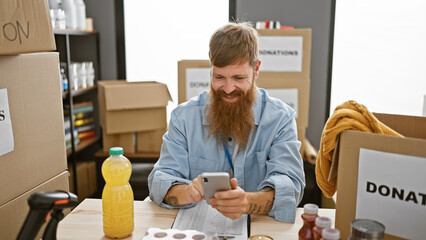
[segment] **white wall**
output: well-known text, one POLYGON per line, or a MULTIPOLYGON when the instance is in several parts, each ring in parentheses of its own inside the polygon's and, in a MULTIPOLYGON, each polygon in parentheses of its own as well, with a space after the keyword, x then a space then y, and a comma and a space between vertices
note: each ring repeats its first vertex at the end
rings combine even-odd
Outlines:
POLYGON ((347 100, 352 99, 364 105, 372 112, 422 116, 423 97, 426 93, 426 0, 408 0, 404 1, 388 0, 336 0, 336 9, 333 64, 330 110, 331 115, 335 107, 347 100))
POLYGON ((126 73, 128 81, 156 81, 166 83, 172 96, 173 103, 169 104, 168 109, 169 114, 177 104, 177 61, 184 59, 208 59, 208 50, 210 36, 219 27, 228 22, 229 12, 229 0, 178 0, 149 1, 131 0, 124 0, 126 52, 126 73))

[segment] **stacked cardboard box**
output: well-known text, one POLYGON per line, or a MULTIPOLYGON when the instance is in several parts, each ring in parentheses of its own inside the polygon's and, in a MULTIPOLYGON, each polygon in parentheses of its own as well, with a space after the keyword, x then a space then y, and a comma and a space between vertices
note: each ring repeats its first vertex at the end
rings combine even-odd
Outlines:
POLYGON ((44 190, 63 190, 68 191, 68 175, 66 161, 63 113, 59 71, 59 53, 43 51, 55 50, 55 43, 46 0, 18 1, 0 0, 0 64, 0 166, 0 234, 0 239, 15 239, 29 210, 27 199, 34 192, 44 190))
POLYGON ((100 123, 102 127, 103 135, 103 150, 107 153, 110 147, 121 146, 126 153, 143 152, 159 152, 163 135, 167 126, 166 106, 171 99, 170 94, 165 84, 154 82, 137 82, 115 81, 101 81, 99 84, 99 92, 98 96, 100 112, 100 123), (138 138, 138 143, 135 142, 138 138))
MULTIPOLYGON (((259 36, 259 57, 261 61, 260 73, 256 83, 259 87, 267 89, 269 94, 282 100, 294 108, 297 114, 298 135, 301 142, 305 139, 305 131, 308 125, 309 102, 310 86, 310 66, 311 44, 311 29, 294 29, 292 30, 258 30, 259 36)), ((210 83, 210 62, 207 60, 182 60, 178 62, 178 104, 184 102, 197 95, 204 90, 208 90, 210 83)))

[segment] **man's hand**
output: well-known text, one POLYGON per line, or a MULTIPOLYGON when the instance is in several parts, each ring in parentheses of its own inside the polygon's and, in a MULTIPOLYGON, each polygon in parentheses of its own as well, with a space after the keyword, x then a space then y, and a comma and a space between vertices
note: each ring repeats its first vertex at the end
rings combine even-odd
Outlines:
POLYGON ((232 219, 236 219, 240 218, 244 214, 268 214, 272 207, 274 199, 275 191, 272 187, 266 187, 256 192, 246 192, 238 186, 236 177, 230 180, 231 184, 231 190, 219 192, 215 193, 214 198, 210 198, 210 203, 213 208, 215 208, 225 216, 232 219))
POLYGON ((240 218, 242 214, 246 213, 249 207, 249 203, 247 199, 247 193, 237 185, 237 179, 233 177, 230 181, 231 185, 231 190, 218 192, 215 193, 213 198, 210 199, 210 203, 212 207, 216 209, 225 216, 232 219, 236 219, 240 218))
POLYGON ((185 184, 181 184, 172 186, 168 191, 163 201, 168 204, 175 206, 179 206, 188 204, 193 203, 197 203, 204 199, 204 193, 201 181, 201 175, 200 175, 192 181, 189 185, 185 184))

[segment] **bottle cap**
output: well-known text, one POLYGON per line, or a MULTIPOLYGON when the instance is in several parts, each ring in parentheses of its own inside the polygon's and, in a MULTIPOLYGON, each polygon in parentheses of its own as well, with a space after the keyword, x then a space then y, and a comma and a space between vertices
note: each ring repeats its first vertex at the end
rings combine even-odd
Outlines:
POLYGON ((340 236, 340 231, 337 229, 329 228, 325 228, 324 230, 323 228, 322 234, 322 238, 329 240, 339 240, 340 236))
POLYGON ((315 225, 322 228, 330 228, 331 226, 331 222, 330 218, 326 217, 317 217, 315 220, 315 225))
POLYGON ((384 235, 385 229, 384 225, 379 222, 373 220, 367 219, 356 219, 351 222, 351 236, 356 239, 361 238, 376 240, 379 240, 384 239, 384 235))
POLYGON ((112 155, 122 155, 123 153, 123 148, 121 147, 112 147, 111 149, 110 147, 109 154, 112 155))
POLYGON ((304 212, 310 214, 317 214, 318 212, 318 206, 315 204, 307 203, 309 204, 305 204, 304 207, 304 212))

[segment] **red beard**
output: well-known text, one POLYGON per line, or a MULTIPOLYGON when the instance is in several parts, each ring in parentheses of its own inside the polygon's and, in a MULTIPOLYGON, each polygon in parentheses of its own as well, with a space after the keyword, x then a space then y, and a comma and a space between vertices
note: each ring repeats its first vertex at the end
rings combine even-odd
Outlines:
POLYGON ((239 89, 235 89, 232 93, 227 94, 222 90, 215 91, 210 85, 210 99, 211 101, 207 109, 207 120, 210 125, 209 135, 213 136, 222 141, 229 136, 234 138, 234 139, 240 148, 245 148, 249 138, 251 130, 254 126, 254 117, 252 109, 252 106, 255 100, 255 88, 253 83, 252 86, 246 93, 239 89), (238 100, 234 102, 227 102, 222 98, 227 96, 232 97, 239 96, 238 100))

